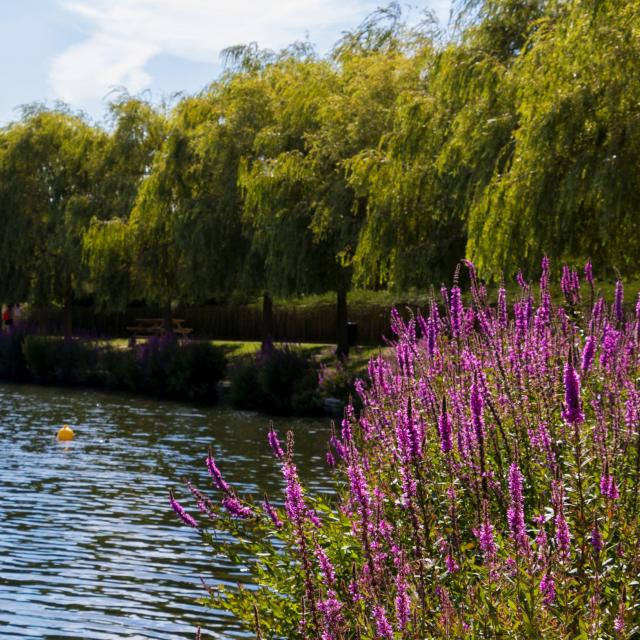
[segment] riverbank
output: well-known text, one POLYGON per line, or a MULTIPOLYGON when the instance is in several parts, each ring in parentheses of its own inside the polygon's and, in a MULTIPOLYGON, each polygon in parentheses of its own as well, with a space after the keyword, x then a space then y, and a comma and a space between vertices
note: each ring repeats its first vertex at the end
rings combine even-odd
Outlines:
POLYGON ((154 338, 132 347, 122 340, 91 340, 76 338, 66 340, 58 337, 37 335, 25 327, 13 329, 0 337, 0 380, 60 386, 112 390, 162 398, 212 404, 222 400, 237 408, 261 411, 275 415, 340 415, 344 405, 354 394, 353 385, 356 378, 366 375, 367 362, 376 349, 363 347, 355 348, 351 358, 345 363, 337 360, 329 344, 275 345, 265 350, 256 342, 208 341, 178 341, 172 337, 154 338))

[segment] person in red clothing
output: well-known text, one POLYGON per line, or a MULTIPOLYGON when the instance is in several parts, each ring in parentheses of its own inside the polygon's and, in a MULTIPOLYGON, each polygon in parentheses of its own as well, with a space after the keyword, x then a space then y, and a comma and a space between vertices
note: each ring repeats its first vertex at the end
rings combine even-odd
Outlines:
POLYGON ((13 326, 12 307, 12 305, 8 305, 8 307, 4 310, 2 318, 3 320, 3 324, 5 327, 9 327, 13 326))

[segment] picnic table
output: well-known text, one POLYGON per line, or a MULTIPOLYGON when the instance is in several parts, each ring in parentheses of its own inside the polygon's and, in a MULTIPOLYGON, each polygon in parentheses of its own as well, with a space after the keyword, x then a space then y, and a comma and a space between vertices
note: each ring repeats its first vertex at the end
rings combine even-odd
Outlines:
MULTIPOLYGON (((162 318, 136 318, 136 326, 129 326, 125 328, 133 334, 132 338, 147 338, 153 336, 162 336, 165 332, 165 320, 162 318)), ((183 326, 185 320, 176 318, 172 320, 172 332, 181 337, 186 337, 194 330, 191 328, 183 326)))

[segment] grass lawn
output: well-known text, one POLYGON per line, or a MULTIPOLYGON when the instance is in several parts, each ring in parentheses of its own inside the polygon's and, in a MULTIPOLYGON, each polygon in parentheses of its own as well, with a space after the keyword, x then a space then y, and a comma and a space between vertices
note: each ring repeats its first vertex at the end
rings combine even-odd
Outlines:
MULTIPOLYGON (((222 348, 230 361, 244 356, 256 354, 260 349, 261 343, 257 341, 230 341, 212 340, 211 344, 222 348)), ((313 356, 319 363, 330 366, 335 362, 335 345, 324 343, 293 343, 294 346, 309 355, 313 356)), ((353 371, 365 370, 371 357, 377 355, 385 347, 371 346, 357 346, 351 348, 348 363, 349 369, 353 371)))

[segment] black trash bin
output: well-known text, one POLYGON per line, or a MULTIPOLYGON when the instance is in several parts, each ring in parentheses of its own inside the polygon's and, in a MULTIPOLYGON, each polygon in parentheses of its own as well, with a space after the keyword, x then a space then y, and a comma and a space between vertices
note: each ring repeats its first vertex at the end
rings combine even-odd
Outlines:
POLYGON ((358 322, 347 322, 347 340, 350 347, 356 346, 358 341, 358 322))

